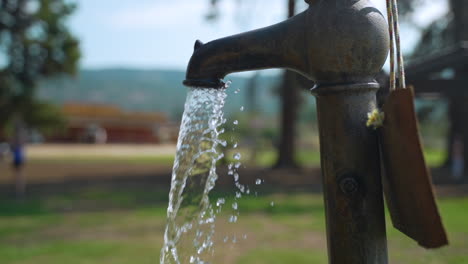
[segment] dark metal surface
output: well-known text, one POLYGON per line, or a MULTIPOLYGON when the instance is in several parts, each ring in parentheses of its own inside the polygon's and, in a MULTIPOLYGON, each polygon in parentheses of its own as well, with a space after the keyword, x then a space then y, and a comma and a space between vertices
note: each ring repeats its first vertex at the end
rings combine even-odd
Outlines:
POLYGON ((388 48, 388 34, 386 21, 382 14, 367 1, 363 0, 318 0, 310 2, 310 7, 305 11, 281 23, 268 27, 208 42, 204 44, 197 42, 194 52, 188 66, 185 84, 190 86, 197 85, 217 87, 222 84, 221 80, 229 73, 244 71, 273 68, 286 68, 299 72, 319 84, 368 82, 373 81, 374 77, 380 70, 387 56, 388 48))
POLYGON ((377 133, 366 126, 367 114, 376 108, 376 93, 378 86, 373 83, 367 84, 362 84, 313 88, 313 92, 317 98, 317 107, 320 135, 321 166, 323 173, 324 195, 326 214, 329 263, 334 264, 387 264, 387 250, 383 198, 381 185, 379 151, 377 133))
POLYGON ((310 6, 306 11, 283 22, 272 26, 220 39, 204 44, 196 43, 194 53, 189 63, 184 84, 191 86, 196 86, 217 88, 223 86, 222 80, 228 73, 271 68, 287 68, 302 74, 316 83, 313 93, 317 96, 318 115, 320 132, 321 153, 326 211, 329 260, 330 264, 387 264, 387 253, 378 143, 376 133, 366 127, 367 114, 376 107, 375 91, 379 88, 374 79, 381 69, 387 56, 389 43, 386 20, 381 13, 366 0, 307 0, 310 6))

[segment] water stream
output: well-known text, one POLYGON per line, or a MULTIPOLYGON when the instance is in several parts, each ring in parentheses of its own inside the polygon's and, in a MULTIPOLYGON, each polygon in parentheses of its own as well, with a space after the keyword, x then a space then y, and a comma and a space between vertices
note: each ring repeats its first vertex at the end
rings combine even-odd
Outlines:
POLYGON ((208 194, 213 188, 217 179, 216 168, 216 162, 224 156, 219 147, 227 145, 225 141, 219 139, 219 135, 223 133, 222 125, 227 121, 222 114, 226 96, 225 89, 198 89, 194 88, 188 92, 177 145, 177 152, 172 174, 172 180, 167 213, 167 224, 164 237, 164 245, 161 251, 160 263, 164 264, 207 263, 206 259, 213 254, 213 246, 214 224, 216 216, 216 211, 210 203, 208 194))

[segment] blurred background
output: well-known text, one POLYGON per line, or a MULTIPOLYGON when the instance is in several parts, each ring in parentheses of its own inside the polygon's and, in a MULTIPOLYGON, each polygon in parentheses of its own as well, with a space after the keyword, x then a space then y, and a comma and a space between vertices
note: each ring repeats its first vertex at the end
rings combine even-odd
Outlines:
MULTIPOLYGON (((204 42, 279 22, 308 8, 303 0, 182 0, 96 1, 74 0, 0 0, 0 263, 19 263, 157 263, 162 243, 171 172, 187 88, 181 85, 196 38, 204 42)), ((315 101, 309 90, 314 84, 292 72, 273 70, 228 75, 232 83, 225 108, 227 121, 223 136, 229 143, 223 151, 231 154, 235 143, 242 155, 241 181, 255 188, 255 192, 239 201, 240 219, 235 225, 222 220, 217 221, 215 260, 226 263, 326 263, 325 222, 321 190, 319 145, 315 101), (257 177, 265 182, 255 187, 257 177), (226 243, 223 238, 228 235, 232 239, 226 243)), ((427 161, 431 169, 441 211, 451 242, 451 246, 427 252, 392 228, 388 219, 390 263, 468 263, 468 229, 465 223, 468 218, 468 155, 464 155, 468 141, 467 73, 468 69, 468 3, 463 0, 399 0, 402 23, 402 43, 407 62, 408 83, 415 86, 416 104, 427 161)), ((234 199, 234 186, 227 174, 224 160, 219 165, 219 182, 211 196, 234 199)), ((382 85, 381 98, 385 95, 388 64, 378 78, 382 85)), ((371 0, 385 14, 385 0, 371 0)))

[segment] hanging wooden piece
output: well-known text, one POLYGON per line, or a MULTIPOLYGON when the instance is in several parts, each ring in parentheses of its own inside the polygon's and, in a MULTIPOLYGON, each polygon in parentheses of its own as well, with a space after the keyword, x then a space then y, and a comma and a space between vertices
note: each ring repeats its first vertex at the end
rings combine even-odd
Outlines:
POLYGON ((383 110, 385 116, 382 127, 378 128, 383 164, 383 183, 384 191, 393 224, 397 229, 418 242, 422 246, 428 248, 436 248, 449 244, 436 203, 432 187, 430 174, 424 159, 415 110, 413 91, 405 86, 403 59, 400 49, 399 41, 398 12, 395 0, 387 0, 387 5, 389 17, 389 24, 391 39, 391 56, 390 93, 384 105, 383 110), (395 87, 394 56, 394 44, 396 48, 398 61, 398 87, 395 87))
POLYGON ((428 248, 437 248, 449 243, 435 201, 429 172, 425 163, 414 108, 412 89, 398 89, 391 92, 384 106, 385 119, 383 127, 379 129, 383 163, 384 168, 383 183, 384 191, 393 224, 396 228, 416 241, 422 246, 428 248))

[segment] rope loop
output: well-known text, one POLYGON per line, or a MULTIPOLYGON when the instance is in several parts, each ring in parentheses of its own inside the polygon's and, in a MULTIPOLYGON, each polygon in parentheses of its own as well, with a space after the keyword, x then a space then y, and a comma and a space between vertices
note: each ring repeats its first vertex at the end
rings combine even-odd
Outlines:
POLYGON ((396 52, 396 56, 398 79, 398 89, 405 89, 406 87, 405 75, 404 62, 403 55, 401 51, 400 38, 400 32, 398 10, 397 0, 386 0, 387 6, 388 23, 390 39, 390 72, 389 76, 390 82, 390 90, 392 91, 397 89, 396 83, 395 64, 395 50, 396 52))

